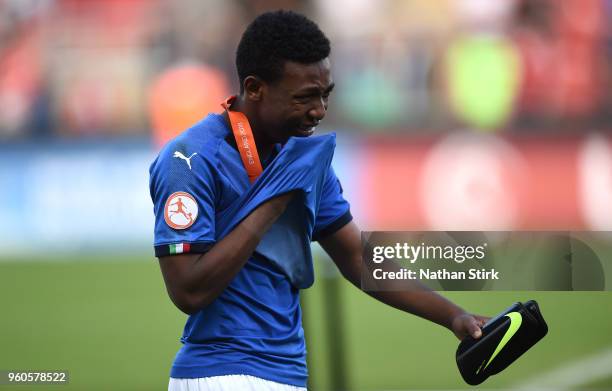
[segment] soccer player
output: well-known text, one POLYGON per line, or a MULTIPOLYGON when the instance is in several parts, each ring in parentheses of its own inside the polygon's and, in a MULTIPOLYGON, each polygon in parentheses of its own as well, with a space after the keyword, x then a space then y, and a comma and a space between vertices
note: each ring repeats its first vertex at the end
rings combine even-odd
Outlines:
MULTIPOLYGON (((334 85, 330 71, 330 43, 315 23, 301 15, 286 10, 261 14, 246 29, 237 48, 236 63, 240 84, 240 93, 223 114, 211 114, 167 144, 151 167, 150 191, 155 207, 155 248, 169 296, 178 308, 189 315, 181 340, 183 345, 176 356, 170 374, 169 390, 304 390, 307 382, 306 354, 299 302, 299 291, 283 270, 254 251, 297 194, 294 190, 263 202, 223 237, 219 236, 219 222, 233 202, 250 189, 251 184, 239 152, 242 142, 235 142, 228 112, 244 113, 249 122, 263 169, 271 166, 290 137, 309 137, 324 117, 328 108, 328 99, 334 85)), ((362 263, 360 232, 351 215, 348 202, 343 198, 341 185, 330 167, 325 175, 312 236, 332 258, 345 278, 359 288, 362 263)), ((460 338, 469 335, 479 338, 485 318, 467 313, 435 292, 423 289, 417 291, 367 292, 375 298, 398 309, 423 317, 447 328, 460 338)))

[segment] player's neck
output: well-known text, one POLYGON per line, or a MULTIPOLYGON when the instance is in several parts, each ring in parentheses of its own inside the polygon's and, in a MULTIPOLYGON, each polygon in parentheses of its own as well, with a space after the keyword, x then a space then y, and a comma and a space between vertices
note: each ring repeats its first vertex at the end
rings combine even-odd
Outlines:
MULTIPOLYGON (((274 143, 270 142, 261 130, 262 128, 258 123, 256 115, 243 101, 239 95, 232 105, 232 110, 242 112, 248 119, 253 135, 259 156, 261 161, 267 160, 274 147, 274 143)), ((227 123, 230 124, 229 118, 227 117, 227 113, 224 112, 223 115, 227 123)), ((236 147, 233 134, 231 138, 233 140, 232 145, 236 147)))

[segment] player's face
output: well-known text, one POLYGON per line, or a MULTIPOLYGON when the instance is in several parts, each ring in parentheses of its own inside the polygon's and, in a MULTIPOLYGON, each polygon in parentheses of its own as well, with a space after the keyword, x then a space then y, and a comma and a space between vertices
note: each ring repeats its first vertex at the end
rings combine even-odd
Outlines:
POLYGON ((316 63, 308 64, 302 64, 289 61, 285 63, 283 76, 279 81, 266 85, 264 98, 260 107, 260 117, 265 124, 265 130, 269 139, 274 142, 285 142, 290 136, 305 137, 312 135, 316 127, 325 116, 328 106, 328 98, 334 86, 330 70, 330 62, 327 58, 316 63))

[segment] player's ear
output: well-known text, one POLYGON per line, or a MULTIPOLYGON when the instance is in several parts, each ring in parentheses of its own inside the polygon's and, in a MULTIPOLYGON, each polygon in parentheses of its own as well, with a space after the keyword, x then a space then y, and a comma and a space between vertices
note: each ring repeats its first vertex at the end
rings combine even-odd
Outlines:
POLYGON ((255 101, 259 101, 262 99, 264 84, 262 80, 255 76, 247 76, 244 80, 243 84, 245 95, 248 100, 255 101))

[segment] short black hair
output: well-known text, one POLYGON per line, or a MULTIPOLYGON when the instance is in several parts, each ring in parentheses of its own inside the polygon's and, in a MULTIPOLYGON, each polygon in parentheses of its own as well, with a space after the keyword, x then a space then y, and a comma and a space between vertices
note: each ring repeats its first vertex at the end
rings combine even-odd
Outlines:
POLYGON ((249 25, 243 34, 236 52, 236 64, 240 85, 240 91, 242 92, 244 79, 249 75, 257 76, 267 82, 275 82, 281 78, 285 61, 292 61, 305 64, 311 64, 322 60, 329 56, 331 50, 329 40, 314 22, 302 15, 291 11, 279 10, 261 14, 249 25))

